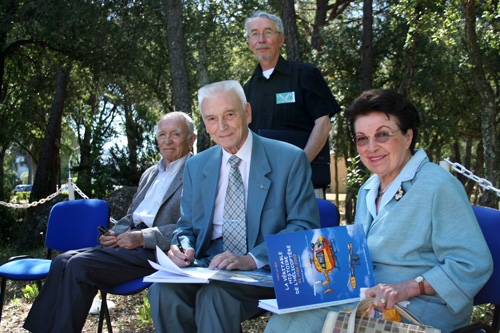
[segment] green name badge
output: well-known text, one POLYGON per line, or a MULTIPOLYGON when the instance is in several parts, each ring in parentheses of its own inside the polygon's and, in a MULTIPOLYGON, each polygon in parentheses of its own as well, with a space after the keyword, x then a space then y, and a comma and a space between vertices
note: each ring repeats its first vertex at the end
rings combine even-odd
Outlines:
POLYGON ((291 92, 277 93, 276 96, 276 104, 295 103, 295 92, 291 92))

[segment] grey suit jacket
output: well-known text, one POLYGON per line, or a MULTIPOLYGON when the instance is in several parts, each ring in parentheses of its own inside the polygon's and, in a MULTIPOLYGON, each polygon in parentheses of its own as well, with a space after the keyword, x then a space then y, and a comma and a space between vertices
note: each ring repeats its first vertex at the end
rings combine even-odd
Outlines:
MULTIPOLYGON (((319 213, 311 180, 311 169, 306 155, 301 149, 283 142, 264 138, 250 132, 253 137, 252 157, 249 177, 247 207, 247 248, 252 255, 264 263, 268 263, 267 250, 264 236, 281 232, 289 232, 320 227, 319 213)), ((208 265, 213 255, 209 250, 212 243, 213 215, 222 155, 222 147, 216 146, 195 155, 186 163, 184 175, 184 192, 181 205, 182 215, 178 222, 174 236, 179 235, 184 248, 195 248, 196 265, 208 265)))
MULTIPOLYGON (((157 244, 164 252, 171 248, 172 233, 176 227, 176 223, 180 216, 180 204, 182 189, 184 165, 182 165, 165 194, 163 198, 162 203, 154 220, 153 226, 150 228, 142 229, 145 244, 143 248, 155 249, 157 244)), ((138 189, 128 210, 127 215, 120 219, 116 225, 111 230, 118 235, 134 227, 133 217, 132 215, 144 198, 149 188, 158 174, 158 163, 145 171, 141 177, 139 184, 138 189)), ((187 159, 191 156, 190 152, 187 159)))

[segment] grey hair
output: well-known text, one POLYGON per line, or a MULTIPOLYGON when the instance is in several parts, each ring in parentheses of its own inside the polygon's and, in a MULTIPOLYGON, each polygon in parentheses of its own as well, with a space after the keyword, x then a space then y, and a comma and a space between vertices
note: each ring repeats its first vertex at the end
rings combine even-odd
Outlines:
POLYGON ((284 33, 284 27, 281 18, 273 14, 268 13, 261 10, 257 10, 251 15, 253 16, 248 17, 245 22, 245 37, 248 38, 249 36, 249 26, 252 21, 257 18, 265 18, 270 20, 274 22, 279 33, 282 34, 284 33))
POLYGON ((235 80, 228 80, 226 81, 222 81, 209 84, 203 87, 198 90, 198 99, 200 111, 201 115, 203 116, 202 110, 201 106, 204 99, 212 96, 219 93, 233 92, 237 95, 240 100, 242 104, 242 109, 246 111, 247 100, 243 88, 239 82, 235 80))
POLYGON ((170 112, 163 115, 155 126, 155 136, 158 136, 158 132, 159 125, 162 120, 165 120, 173 118, 182 118, 185 122, 186 125, 188 129, 188 139, 189 139, 193 136, 194 132, 194 123, 192 119, 189 115, 184 112, 178 111, 172 111, 174 112, 170 112))

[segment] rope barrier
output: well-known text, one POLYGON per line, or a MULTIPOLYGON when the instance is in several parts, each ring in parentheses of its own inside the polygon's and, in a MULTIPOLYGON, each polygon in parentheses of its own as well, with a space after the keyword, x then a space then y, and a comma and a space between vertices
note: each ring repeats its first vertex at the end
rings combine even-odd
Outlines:
POLYGON ((497 196, 499 196, 500 198, 500 190, 494 187, 492 183, 488 180, 483 178, 478 177, 469 170, 462 165, 458 163, 454 162, 451 162, 449 159, 445 158, 444 161, 448 163, 453 169, 454 170, 479 184, 481 187, 487 190, 491 190, 495 192, 497 196))

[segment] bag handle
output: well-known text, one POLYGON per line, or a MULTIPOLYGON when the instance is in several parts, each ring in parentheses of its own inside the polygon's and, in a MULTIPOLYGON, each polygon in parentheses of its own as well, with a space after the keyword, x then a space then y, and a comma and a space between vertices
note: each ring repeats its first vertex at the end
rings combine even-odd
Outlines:
MULTIPOLYGON (((356 308, 352 310, 351 315, 350 313, 347 331, 349 333, 355 333, 355 324, 356 314, 359 312, 364 312, 369 309, 369 307, 374 303, 374 298, 367 298, 357 304, 356 308)), ((421 321, 410 312, 407 310, 396 304, 395 309, 399 314, 412 323, 412 324, 423 325, 421 321)))

